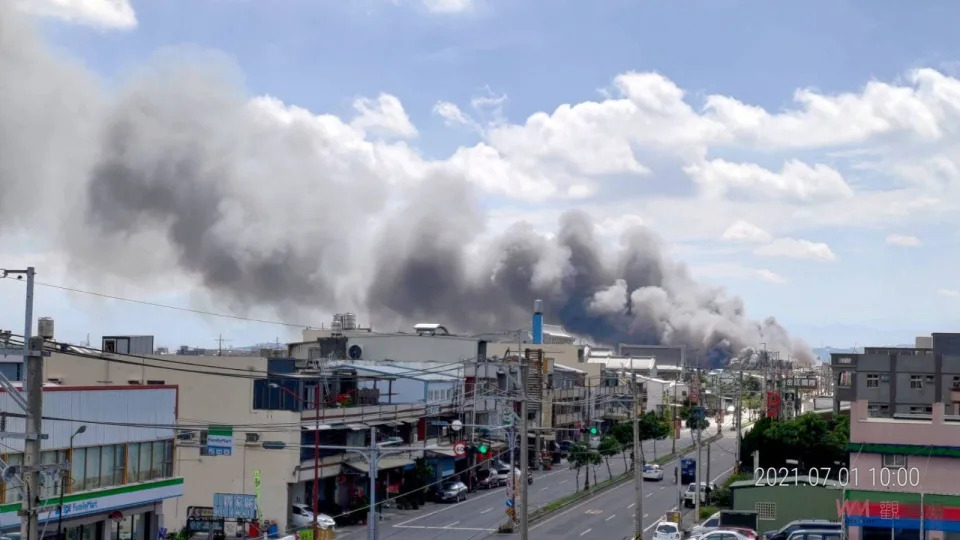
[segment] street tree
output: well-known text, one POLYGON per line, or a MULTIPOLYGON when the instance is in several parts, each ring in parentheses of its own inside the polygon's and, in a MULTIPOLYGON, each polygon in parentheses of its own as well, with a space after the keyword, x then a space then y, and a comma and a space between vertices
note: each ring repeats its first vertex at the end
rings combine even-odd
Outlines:
POLYGON ((609 458, 614 455, 622 451, 622 447, 616 438, 609 436, 604 436, 601 440, 597 451, 603 458, 606 464, 608 471, 608 476, 612 481, 612 472, 610 467, 609 458))

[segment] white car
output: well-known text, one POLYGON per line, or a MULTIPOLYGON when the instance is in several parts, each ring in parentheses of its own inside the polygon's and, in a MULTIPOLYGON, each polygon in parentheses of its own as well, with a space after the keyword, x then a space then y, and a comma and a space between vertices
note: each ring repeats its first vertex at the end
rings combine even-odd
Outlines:
POLYGON ((656 525, 653 536, 653 540, 681 540, 682 534, 677 523, 666 521, 662 521, 656 525))
MULTIPOLYGON (((312 527, 314 519, 312 509, 308 505, 300 503, 296 503, 291 506, 292 521, 293 527, 301 528, 312 527)), ((325 529, 335 529, 335 521, 328 515, 320 513, 316 518, 316 522, 319 527, 325 529)))
POLYGON ((700 524, 695 526, 690 530, 689 537, 692 540, 700 537, 716 529, 719 525, 720 512, 717 512, 704 521, 700 524))
POLYGON ((700 537, 700 540, 753 540, 752 538, 743 533, 738 530, 728 529, 716 529, 700 537))
POLYGON ((662 481, 664 476, 663 470, 659 465, 653 464, 646 464, 643 468, 642 476, 644 480, 662 481))
MULTIPOLYGON (((697 491, 695 482, 689 484, 683 495, 684 505, 689 508, 695 508, 696 491, 697 491)), ((700 504, 705 504, 709 500, 708 493, 712 495, 716 490, 715 483, 701 482, 699 492, 700 504)))

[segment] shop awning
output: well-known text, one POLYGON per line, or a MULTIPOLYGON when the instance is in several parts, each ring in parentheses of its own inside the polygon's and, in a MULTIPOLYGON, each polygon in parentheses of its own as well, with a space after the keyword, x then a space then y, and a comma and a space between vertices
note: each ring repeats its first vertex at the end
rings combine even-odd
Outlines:
MULTIPOLYGON (((378 462, 378 471, 381 471, 403 467, 414 464, 414 461, 405 457, 390 456, 381 458, 378 462)), ((343 464, 364 473, 369 471, 369 464, 365 461, 350 461, 343 464)))
POLYGON ((347 424, 346 427, 354 431, 365 429, 369 427, 367 424, 361 423, 350 423, 352 424, 347 424))
MULTIPOLYGON (((334 426, 326 424, 321 424, 318 429, 321 431, 329 430, 334 428, 334 426)), ((306 431, 317 431, 317 425, 310 425, 309 426, 303 425, 302 428, 306 431)))
POLYGON ((392 427, 396 427, 404 424, 402 423, 404 422, 396 421, 390 421, 385 423, 387 424, 385 425, 392 427))
POLYGON ((427 448, 426 450, 433 453, 447 457, 455 458, 466 457, 464 456, 457 456, 454 452, 452 447, 438 447, 436 448, 427 448))

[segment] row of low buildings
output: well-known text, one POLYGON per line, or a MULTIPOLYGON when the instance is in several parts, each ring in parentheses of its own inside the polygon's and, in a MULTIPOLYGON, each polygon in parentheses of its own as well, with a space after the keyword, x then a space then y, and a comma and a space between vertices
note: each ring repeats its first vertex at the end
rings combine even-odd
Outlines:
MULTIPOLYGON (((100 349, 51 344, 45 363, 45 431, 53 434, 43 442, 44 460, 70 463, 70 475, 51 474, 44 489, 46 535, 55 534, 58 493, 64 493, 64 527, 79 539, 151 540, 161 528, 232 528, 231 522, 212 519, 216 502, 235 495, 238 508, 256 504, 262 517, 288 530, 294 503, 311 504, 315 480, 323 510, 333 515, 366 496, 368 467, 362 457, 339 450, 315 449, 317 438, 320 446, 370 446, 372 437, 418 449, 381 459, 377 473, 379 497, 400 492, 417 460, 423 460, 438 478, 458 473, 506 448, 503 426, 505 413, 516 406, 503 397, 516 390, 520 355, 531 365, 526 394, 534 400, 527 409, 535 443, 546 450, 553 441, 580 437, 580 427, 624 420, 632 409, 663 412, 689 394, 681 375, 683 349, 622 345, 616 351, 592 349, 576 342, 560 328, 544 324, 542 334, 452 335, 440 324, 418 324, 409 332, 380 333, 358 327, 339 315, 331 329, 304 330, 303 341, 254 356, 157 355, 151 336, 106 336, 100 349), (491 453, 481 456, 460 456, 452 449, 458 440, 486 443, 491 453), (631 374, 637 373, 639 404, 632 403, 631 374), (468 426, 456 434, 448 426, 458 419, 468 426)), ((0 490, 0 532, 16 529, 21 487, 12 475, 0 490)), ((22 440, 8 439, 0 453, 4 469, 22 463, 22 440)), ((23 379, 19 356, 0 357, 0 370, 12 381, 23 379)), ((0 392, 1 413, 17 410, 5 392, 0 392)), ((22 430, 15 416, 10 416, 6 432, 22 430)))

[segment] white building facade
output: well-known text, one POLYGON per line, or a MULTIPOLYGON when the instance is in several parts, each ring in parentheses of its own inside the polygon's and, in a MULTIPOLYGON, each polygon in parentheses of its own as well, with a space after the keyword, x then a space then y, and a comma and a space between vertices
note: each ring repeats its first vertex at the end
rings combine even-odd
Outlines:
MULTIPOLYGON (((183 478, 178 477, 174 466, 178 389, 173 385, 100 387, 96 386, 77 387, 46 385, 43 392, 43 433, 48 437, 41 442, 41 463, 50 466, 42 475, 41 510, 40 515, 41 537, 57 538, 61 495, 63 503, 63 529, 67 538, 82 540, 155 540, 161 528, 166 526, 164 504, 178 499, 183 493, 183 478), (67 464, 57 471, 56 464, 67 464)), ((1 486, 0 529, 5 534, 19 531, 21 502, 25 494, 16 469, 23 464, 23 439, 8 439, 3 442, 3 467, 9 480, 1 486)), ((0 411, 8 415, 6 431, 24 432, 22 412, 7 392, 0 390, 0 411)))

